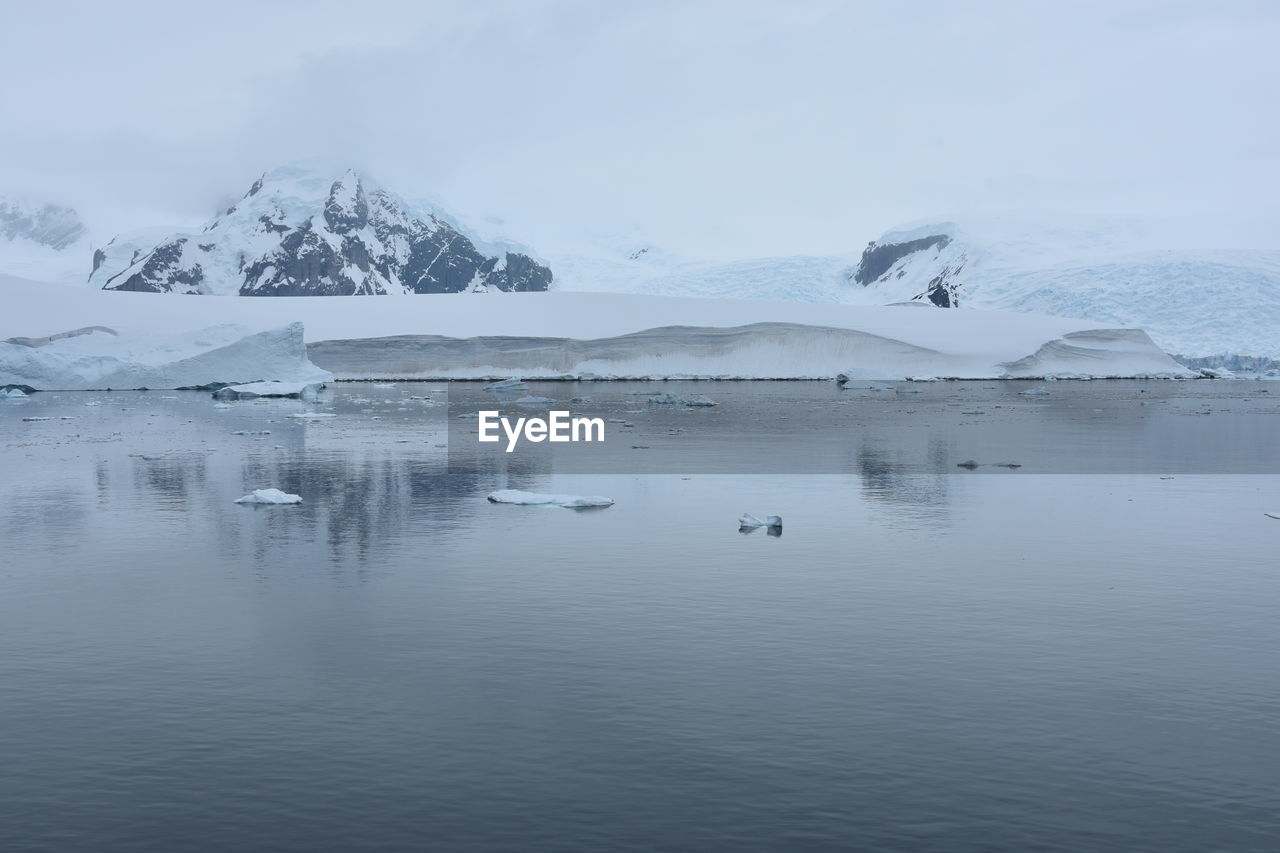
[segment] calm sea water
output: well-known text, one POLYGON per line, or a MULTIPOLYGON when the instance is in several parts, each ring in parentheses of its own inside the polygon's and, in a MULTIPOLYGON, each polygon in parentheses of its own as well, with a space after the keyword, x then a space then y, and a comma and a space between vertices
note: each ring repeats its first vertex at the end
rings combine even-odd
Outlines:
POLYGON ((629 385, 532 386, 530 394, 588 394, 627 417, 664 474, 638 474, 616 458, 602 475, 570 474, 546 464, 492 466, 446 454, 450 420, 439 385, 339 386, 325 403, 257 402, 216 409, 202 393, 43 394, 0 410, 0 851, 348 850, 1275 850, 1280 847, 1280 520, 1280 478, 1266 460, 1280 437, 1280 391, 1249 383, 1072 384, 1070 412, 1052 422, 1053 445, 1106 455, 1115 473, 1061 474, 1027 460, 1022 469, 956 469, 956 460, 1000 461, 1005 454, 974 439, 996 431, 1030 455, 1047 422, 1008 402, 1018 389, 950 383, 926 392, 972 416, 934 419, 924 465, 890 440, 920 426, 923 402, 911 396, 865 418, 829 385, 804 383, 663 384, 657 390, 706 393, 725 401, 714 416, 637 409, 629 385), (1154 473, 1129 416, 1151 394, 1199 431, 1154 473), (774 455, 767 473, 724 475, 686 447, 727 445, 749 432, 774 455), (599 511, 493 505, 484 496, 503 487, 611 495, 617 504, 599 511), (807 411, 805 429, 778 428, 771 444, 730 403, 751 411, 807 411), (233 499, 264 486, 302 494, 298 507, 246 508, 233 499), (783 536, 738 533, 741 512, 784 516, 783 536), (859 450, 817 475, 808 460, 835 451, 839 434, 859 450), (1240 459, 1259 458, 1261 475, 1240 472, 1240 459), (333 419, 295 420, 303 410, 336 413, 333 419))

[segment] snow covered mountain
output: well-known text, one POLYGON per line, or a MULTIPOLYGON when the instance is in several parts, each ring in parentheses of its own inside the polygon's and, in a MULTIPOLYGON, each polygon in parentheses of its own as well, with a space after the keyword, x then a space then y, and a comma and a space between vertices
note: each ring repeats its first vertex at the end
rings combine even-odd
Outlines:
POLYGON ((163 293, 268 296, 361 295, 451 293, 466 291, 546 291, 552 282, 551 270, 525 253, 498 246, 492 255, 482 251, 457 223, 437 208, 407 203, 352 169, 334 179, 298 169, 284 168, 264 174, 237 203, 218 215, 199 233, 178 233, 156 239, 154 233, 121 236, 94 254, 90 285, 107 290, 163 293))
POLYGON ((88 272, 86 261, 88 254, 88 231, 75 210, 69 207, 50 203, 34 203, 24 200, 0 197, 0 272, 24 278, 65 282, 83 281, 88 272))
POLYGON ((987 308, 1079 317, 1105 324, 1141 326, 1167 351, 1186 356, 1236 354, 1280 358, 1280 251, 1136 247, 1142 242, 1114 228, 1099 229, 965 230, 949 222, 890 232, 868 246, 849 282, 855 301, 884 302, 919 299, 943 307, 987 308))
POLYGON ((868 244, 860 255, 791 256, 708 263, 671 257, 652 245, 605 246, 593 254, 551 258, 557 270, 557 289, 875 305, 911 302, 924 306, 951 309, 990 308, 1086 319, 1101 325, 1142 327, 1166 351, 1190 357, 1232 354, 1280 359, 1280 251, 1164 248, 1139 228, 1117 223, 977 222, 963 226, 944 221, 897 229, 868 244))

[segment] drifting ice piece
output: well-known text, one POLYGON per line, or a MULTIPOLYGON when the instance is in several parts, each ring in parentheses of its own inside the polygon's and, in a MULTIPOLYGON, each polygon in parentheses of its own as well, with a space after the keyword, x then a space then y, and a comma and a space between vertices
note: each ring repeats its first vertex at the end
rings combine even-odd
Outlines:
POLYGON ((1274 519, 1280 520, 1280 512, 1274 513, 1268 512, 1264 514, 1268 517, 1274 519))
POLYGON ((506 503, 520 505, 542 505, 574 508, 611 506, 614 502, 611 498, 600 496, 580 496, 560 494, 546 494, 515 490, 500 490, 488 495, 488 501, 496 503, 506 503))
POLYGON ((310 399, 316 397, 324 387, 324 383, 314 383, 263 381, 239 385, 225 387, 213 392, 213 398, 221 400, 229 400, 263 398, 295 398, 310 399))
POLYGON ((6 390, 0 390, 0 398, 26 398, 28 395, 18 388, 11 388, 6 390))
POLYGON ((761 527, 776 528, 781 528, 782 524, 780 516, 770 515, 763 521, 749 513, 744 513, 740 516, 739 523, 741 528, 757 528, 761 527))
POLYGON ((676 405, 687 403, 681 396, 671 393, 662 393, 660 394, 653 394, 648 397, 648 403, 652 404, 667 405, 676 405))
POLYGON ((554 399, 548 397, 538 396, 526 396, 518 398, 515 402, 518 405, 544 405, 554 403, 554 399))
POLYGON ((276 505, 301 503, 302 499, 299 495, 290 494, 274 488, 258 489, 234 502, 238 504, 265 504, 276 505))
POLYGON ((718 404, 705 395, 699 394, 685 400, 685 405, 689 407, 712 407, 718 404))

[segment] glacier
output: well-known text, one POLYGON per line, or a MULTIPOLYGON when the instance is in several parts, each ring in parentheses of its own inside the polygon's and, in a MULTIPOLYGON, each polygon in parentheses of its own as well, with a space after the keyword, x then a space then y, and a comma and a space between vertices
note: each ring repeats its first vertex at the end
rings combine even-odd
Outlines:
POLYGON ((1089 320, 1097 327, 1141 326, 1163 350, 1190 358, 1235 355, 1280 359, 1280 251, 1184 245, 1150 236, 1142 225, 1122 221, 1027 215, 936 219, 893 228, 857 252, 713 261, 676 257, 648 244, 634 250, 608 244, 584 253, 548 256, 556 275, 556 289, 865 305, 910 304, 925 309, 946 308, 1007 310, 1089 320))
MULTIPOLYGON (((182 387, 217 382, 240 383, 266 379, 306 382, 351 379, 669 378, 830 379, 842 373, 857 379, 901 379, 909 377, 987 378, 1043 372, 1101 376, 1199 376, 1177 364, 1148 339, 1084 321, 1019 312, 716 299, 580 292, 457 294, 398 301, 396 311, 386 311, 384 300, 295 297, 284 299, 168 299, 145 294, 80 289, 72 300, 65 291, 0 277, 0 335, 38 336, 99 325, 122 333, 118 339, 102 331, 56 342, 40 349, 89 359, 69 387, 103 387, 112 354, 132 350, 133 374, 112 378, 110 387, 182 387), (221 363, 195 377, 137 376, 141 363, 171 363, 194 355, 192 340, 212 341, 208 328, 217 323, 239 330, 218 339, 225 346, 249 333, 295 330, 274 345, 271 367, 249 358, 232 372, 221 363), (1089 332, 1093 337, 1072 342, 1063 336, 1089 332), (1043 347, 1059 339, 1069 343, 1041 353, 1043 347), (1100 350, 1087 358, 1069 348, 1100 350), (1110 334, 1112 343, 1096 343, 1110 334), (1021 362, 1039 354, 1039 362, 1021 362)), ((36 350, 9 345, 0 382, 48 388, 51 375, 38 375, 36 350)), ((64 358, 56 370, 70 370, 64 358)))
POLYGON ((0 385, 24 385, 40 390, 179 389, 258 380, 268 378, 305 383, 324 382, 333 378, 308 360, 302 324, 296 323, 255 333, 235 324, 159 333, 127 328, 94 327, 36 338, 15 337, 0 341, 0 385))

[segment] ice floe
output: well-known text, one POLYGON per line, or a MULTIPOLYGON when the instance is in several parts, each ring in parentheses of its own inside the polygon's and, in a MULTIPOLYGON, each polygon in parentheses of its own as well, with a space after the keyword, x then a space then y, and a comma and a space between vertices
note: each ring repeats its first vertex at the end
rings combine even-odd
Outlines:
POLYGON ((262 398, 314 399, 326 387, 323 382, 260 381, 251 383, 223 387, 213 392, 214 398, 220 400, 232 400, 262 398))
POLYGON ((489 502, 522 505, 533 505, 556 506, 572 508, 601 507, 611 506, 615 501, 611 498, 600 496, 585 496, 561 494, 548 494, 509 489, 494 492, 488 495, 489 502))
POLYGON ((251 493, 236 500, 236 504, 264 504, 268 505, 295 504, 301 503, 302 499, 299 495, 287 493, 275 488, 269 488, 255 490, 251 493))

